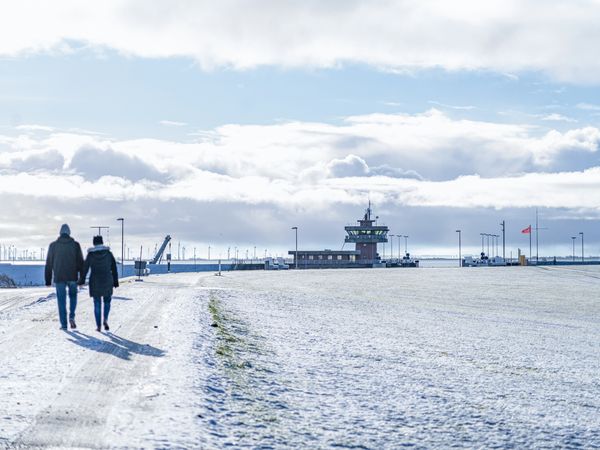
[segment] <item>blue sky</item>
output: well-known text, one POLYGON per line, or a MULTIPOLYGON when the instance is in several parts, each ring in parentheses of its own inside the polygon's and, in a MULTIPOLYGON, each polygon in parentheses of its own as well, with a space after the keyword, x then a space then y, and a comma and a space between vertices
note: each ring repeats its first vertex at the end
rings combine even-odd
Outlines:
POLYGON ((438 69, 428 69, 409 74, 391 73, 364 65, 351 65, 330 69, 291 69, 272 67, 238 70, 218 68, 207 71, 188 58, 148 59, 126 57, 113 51, 104 51, 101 56, 85 47, 67 55, 34 55, 1 58, 0 101, 3 113, 2 124, 4 128, 22 124, 44 124, 60 128, 81 128, 109 134, 116 138, 126 139, 139 137, 180 138, 197 129, 209 129, 229 123, 262 124, 290 120, 338 123, 342 117, 380 112, 419 113, 431 108, 439 108, 455 117, 498 122, 535 124, 543 128, 568 129, 574 126, 599 125, 600 110, 581 109, 581 104, 600 105, 600 92, 596 86, 556 82, 543 73, 521 73, 517 76, 481 70, 451 72, 438 69), (162 120, 186 123, 184 128, 159 126, 162 120), (553 114, 564 116, 565 120, 547 120, 553 114))
POLYGON ((152 247, 166 232, 196 248, 259 247, 282 253, 290 246, 290 226, 299 225, 304 246, 329 248, 342 241, 344 225, 359 216, 369 198, 394 232, 414 235, 417 254, 455 254, 454 229, 463 228, 467 252, 479 249, 479 232, 497 232, 499 220, 508 219, 512 252, 523 244, 520 229, 531 223, 536 206, 549 230, 544 232, 544 249, 547 254, 570 254, 570 236, 585 230, 591 253, 600 254, 600 238, 594 234, 600 214, 600 163, 597 150, 600 142, 600 67, 594 52, 600 40, 594 18, 600 18, 598 3, 585 0, 567 6, 557 2, 524 1, 456 2, 451 5, 432 0, 411 5, 400 1, 306 3, 259 1, 252 5, 232 0, 210 7, 198 2, 164 2, 112 1, 90 7, 64 0, 47 4, 30 0, 2 8, 0 27, 0 198, 8 214, 0 228, 0 243, 33 249, 45 246, 63 221, 69 221, 85 242, 91 237, 88 225, 128 217, 130 244, 152 247))

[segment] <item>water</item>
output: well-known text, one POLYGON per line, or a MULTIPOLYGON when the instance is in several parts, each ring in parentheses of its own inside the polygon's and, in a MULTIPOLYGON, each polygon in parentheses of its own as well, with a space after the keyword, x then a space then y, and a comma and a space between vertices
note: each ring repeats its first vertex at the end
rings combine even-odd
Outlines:
MULTIPOLYGON (((44 273, 45 263, 37 261, 19 261, 17 262, 0 262, 0 275, 5 275, 11 278, 17 286, 23 287, 32 286, 42 286, 45 284, 44 273)), ((223 271, 233 270, 231 269, 237 265, 232 261, 226 260, 219 266, 218 261, 210 261, 185 262, 179 261, 172 263, 169 270, 166 263, 147 265, 149 273, 153 275, 171 273, 184 273, 218 271, 220 266, 223 271)), ((137 272, 132 263, 126 262, 123 273, 123 277, 137 276, 137 272)), ((254 264, 260 266, 263 262, 259 260, 246 260, 241 262, 237 267, 254 264)), ((117 266, 119 275, 121 275, 121 265, 117 266)))
POLYGON ((597 267, 573 268, 517 268, 357 270, 340 270, 234 273, 208 279, 209 288, 205 314, 216 326, 198 351, 204 362, 198 370, 206 445, 220 448, 229 445, 245 447, 397 448, 403 446, 435 448, 460 447, 600 447, 600 272, 597 267))

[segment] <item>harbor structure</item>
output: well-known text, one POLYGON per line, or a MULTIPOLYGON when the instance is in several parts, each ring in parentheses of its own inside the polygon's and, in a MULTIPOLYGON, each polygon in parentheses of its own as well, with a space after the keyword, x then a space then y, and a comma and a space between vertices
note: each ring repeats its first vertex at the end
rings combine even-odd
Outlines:
POLYGON ((389 231, 388 227, 384 225, 377 225, 376 222, 377 217, 374 219, 371 218, 372 213, 370 201, 362 219, 358 220, 359 225, 350 225, 345 227, 346 234, 345 243, 355 243, 355 251, 359 252, 359 260, 376 262, 379 258, 377 250, 378 243, 388 243, 387 235, 389 231))
POLYGON ((344 244, 354 244, 354 250, 304 250, 294 249, 287 253, 294 258, 293 267, 300 269, 311 268, 357 268, 386 267, 386 262, 382 260, 378 252, 378 244, 388 242, 388 236, 389 228, 385 225, 377 225, 377 216, 373 217, 370 201, 368 206, 361 218, 357 220, 358 225, 349 225, 345 227, 346 234, 344 244))

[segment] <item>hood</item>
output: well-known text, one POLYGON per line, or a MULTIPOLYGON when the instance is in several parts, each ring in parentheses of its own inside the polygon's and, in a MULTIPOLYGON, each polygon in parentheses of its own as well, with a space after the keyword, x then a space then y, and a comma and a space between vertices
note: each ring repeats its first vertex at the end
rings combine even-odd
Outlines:
POLYGON ((93 247, 87 249, 88 254, 89 253, 106 251, 110 251, 110 247, 102 245, 98 245, 93 247))
POLYGON ((61 244, 70 243, 74 241, 74 239, 68 235, 62 234, 64 235, 60 235, 56 242, 61 244))

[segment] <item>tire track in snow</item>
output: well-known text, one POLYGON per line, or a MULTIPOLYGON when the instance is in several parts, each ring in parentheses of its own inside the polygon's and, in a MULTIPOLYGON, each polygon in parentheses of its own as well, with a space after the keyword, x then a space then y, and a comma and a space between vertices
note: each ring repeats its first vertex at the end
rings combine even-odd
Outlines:
POLYGON ((151 329, 148 324, 154 322, 164 305, 167 292, 162 291, 155 295, 144 295, 145 301, 140 301, 138 306, 132 311, 128 311, 128 321, 117 327, 116 334, 104 334, 102 339, 79 332, 69 332, 71 342, 91 350, 84 363, 68 376, 53 402, 38 415, 32 425, 22 433, 14 444, 18 446, 46 446, 50 445, 74 447, 104 448, 112 444, 105 439, 111 435, 111 430, 105 430, 107 420, 117 400, 126 394, 129 389, 142 382, 144 373, 153 362, 140 356, 162 357, 164 353, 161 349, 136 343, 145 341, 151 329), (128 340, 119 336, 121 328, 127 332, 128 340))

